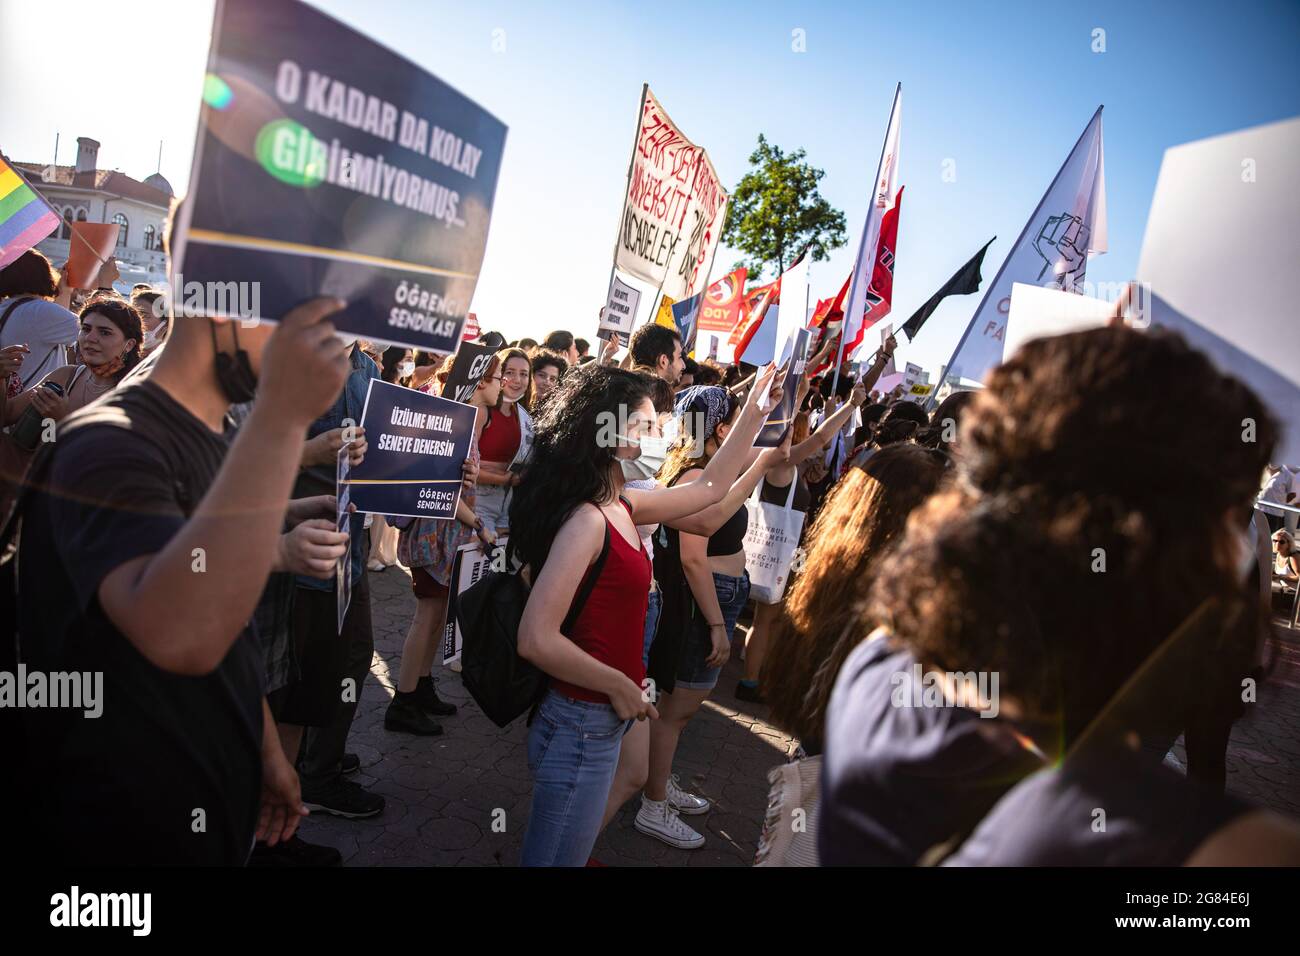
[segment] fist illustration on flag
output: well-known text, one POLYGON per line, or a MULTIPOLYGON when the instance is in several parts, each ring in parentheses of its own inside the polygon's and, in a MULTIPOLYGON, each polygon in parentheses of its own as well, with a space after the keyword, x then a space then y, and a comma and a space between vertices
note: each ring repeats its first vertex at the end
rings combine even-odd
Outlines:
POLYGON ((1034 248, 1045 261, 1038 278, 1042 279, 1049 269, 1057 271, 1057 285, 1063 289, 1073 288, 1075 282, 1066 280, 1071 274, 1082 271, 1086 263, 1090 231, 1079 217, 1067 213, 1049 218, 1034 241, 1034 248), (1064 268, 1056 269, 1059 262, 1064 268))

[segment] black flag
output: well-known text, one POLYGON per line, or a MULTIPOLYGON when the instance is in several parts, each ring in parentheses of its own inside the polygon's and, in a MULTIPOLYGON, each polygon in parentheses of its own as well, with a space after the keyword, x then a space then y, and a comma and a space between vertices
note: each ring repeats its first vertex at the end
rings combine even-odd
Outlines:
POLYGON ((963 295, 978 291, 982 280, 981 269, 984 256, 989 246, 996 239, 996 235, 963 266, 919 309, 915 312, 900 329, 908 335, 909 342, 914 340, 922 325, 933 313, 944 298, 950 295, 963 295))

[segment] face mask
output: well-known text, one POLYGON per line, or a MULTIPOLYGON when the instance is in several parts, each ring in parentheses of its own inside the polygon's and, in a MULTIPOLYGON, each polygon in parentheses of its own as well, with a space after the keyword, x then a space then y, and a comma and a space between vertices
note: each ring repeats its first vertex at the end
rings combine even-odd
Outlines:
POLYGON ((411 376, 414 374, 416 366, 414 361, 406 361, 399 364, 399 371, 400 377, 406 378, 411 376))
POLYGON ((217 343, 215 324, 209 321, 209 326, 215 353, 215 370, 219 385, 224 395, 231 404, 240 404, 252 401, 256 393, 257 379, 252 369, 247 352, 239 347, 237 326, 232 324, 236 352, 233 357, 220 349, 217 343))
MULTIPOLYGON (((638 457, 629 459, 621 459, 620 463, 626 480, 642 480, 656 477, 666 460, 669 444, 667 438, 646 436, 639 441, 640 453, 638 457)), ((620 436, 625 441, 631 440, 620 436)))

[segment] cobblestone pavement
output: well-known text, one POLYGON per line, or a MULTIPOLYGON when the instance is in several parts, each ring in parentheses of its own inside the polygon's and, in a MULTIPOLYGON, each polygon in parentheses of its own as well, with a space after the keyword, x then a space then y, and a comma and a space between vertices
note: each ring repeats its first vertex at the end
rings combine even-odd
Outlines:
MULTIPOLYGON (((370 572, 376 653, 348 745, 362 760, 362 772, 350 779, 386 796, 386 811, 371 820, 350 821, 324 815, 309 817, 300 830, 305 839, 338 847, 347 865, 516 865, 531 798, 523 721, 501 730, 480 712, 453 672, 442 670, 438 693, 461 708, 456 716, 445 719, 442 737, 420 738, 385 731, 381 722, 395 683, 400 650, 414 607, 407 574, 398 566, 381 573, 370 572), (493 819, 504 811, 504 832, 494 832, 493 819)), ((741 670, 733 655, 713 696, 683 733, 675 766, 685 787, 708 796, 716 805, 708 815, 688 819, 707 839, 703 849, 680 851, 634 831, 635 800, 627 803, 598 842, 593 855, 607 865, 742 866, 752 863, 766 803, 766 772, 793 752, 794 741, 765 722, 766 706, 736 702, 731 693, 741 670)), ((1228 758, 1228 790, 1300 819, 1300 634, 1277 626, 1277 666, 1247 714, 1234 728, 1228 758)), ((1175 761, 1184 760, 1181 745, 1174 752, 1175 761)))

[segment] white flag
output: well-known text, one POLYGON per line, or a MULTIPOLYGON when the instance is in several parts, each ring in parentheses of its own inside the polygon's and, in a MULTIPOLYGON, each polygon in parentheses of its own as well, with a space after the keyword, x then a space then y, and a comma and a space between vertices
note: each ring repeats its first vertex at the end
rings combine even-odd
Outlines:
POLYGON ((1102 129, 1102 108, 1099 107, 1035 210, 987 291, 948 363, 948 378, 956 365, 967 378, 982 380, 987 371, 1002 361, 1013 284, 1019 282, 1072 292, 1082 292, 1088 256, 1106 252, 1107 240, 1102 129))
POLYGON ((840 343, 841 354, 835 365, 837 374, 842 360, 852 356, 843 354, 844 344, 857 342, 866 310, 868 292, 877 260, 881 225, 886 211, 895 205, 897 198, 897 176, 901 123, 901 82, 897 86, 871 199, 850 281, 850 289, 844 308, 843 328, 840 343))

